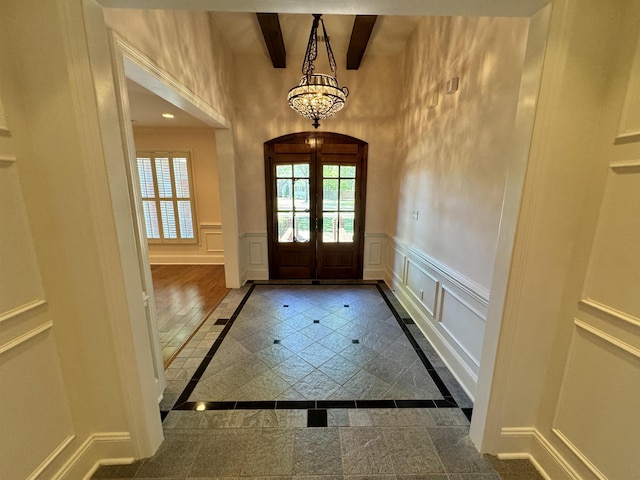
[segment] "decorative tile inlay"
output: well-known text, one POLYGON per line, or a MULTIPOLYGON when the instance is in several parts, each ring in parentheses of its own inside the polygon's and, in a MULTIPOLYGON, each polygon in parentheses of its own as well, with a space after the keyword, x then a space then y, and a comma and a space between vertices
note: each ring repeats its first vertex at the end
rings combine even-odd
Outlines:
POLYGON ((307 427, 327 427, 327 409, 312 409, 308 410, 308 414, 307 427))
POLYGON ((391 294, 379 283, 355 283, 336 285, 319 282, 300 281, 297 285, 252 283, 233 314, 218 330, 210 348, 199 345, 206 337, 200 334, 172 366, 171 376, 179 379, 169 381, 161 407, 165 440, 155 456, 132 465, 100 467, 92 478, 224 478, 229 480, 269 476, 273 479, 328 480, 392 480, 501 479, 497 472, 526 472, 526 478, 541 480, 530 464, 512 466, 479 454, 468 437, 472 403, 414 324, 405 321, 406 313, 397 311, 387 296, 391 294), (292 308, 283 310, 284 302, 292 308))
POLYGON ((194 366, 183 361, 174 373, 187 385, 176 400, 176 393, 164 403, 164 410, 193 410, 197 407, 206 409, 228 405, 235 409, 240 405, 274 405, 279 401, 292 408, 308 408, 309 402, 328 401, 347 402, 347 408, 361 408, 369 401, 378 408, 406 408, 419 405, 424 408, 457 408, 456 401, 412 335, 404 312, 398 313, 380 284, 372 283, 334 285, 321 282, 317 285, 276 283, 268 284, 253 282, 232 316, 225 321, 222 330, 210 348, 195 348, 194 354, 201 350, 202 362, 190 379, 194 366))

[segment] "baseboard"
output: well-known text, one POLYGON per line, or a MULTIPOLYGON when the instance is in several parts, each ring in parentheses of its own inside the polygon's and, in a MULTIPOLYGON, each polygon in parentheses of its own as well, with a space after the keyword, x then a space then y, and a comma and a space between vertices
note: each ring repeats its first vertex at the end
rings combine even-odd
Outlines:
POLYGON ((99 433, 90 435, 51 478, 55 480, 73 480, 78 479, 89 480, 100 465, 115 464, 128 464, 134 461, 133 453, 134 447, 131 436, 128 432, 112 432, 108 433, 99 433))
POLYGON ((260 270, 249 270, 245 271, 242 278, 243 278, 245 282, 248 280, 269 280, 269 273, 268 271, 260 270))
POLYGON ((369 270, 365 269, 363 273, 363 279, 366 280, 380 280, 385 278, 385 271, 382 269, 371 269, 369 270))
POLYGON ((200 255, 158 255, 150 254, 149 258, 151 265, 224 265, 224 254, 200 255))
POLYGON ((507 450, 497 454, 499 459, 515 459, 528 458, 545 480, 582 480, 582 478, 562 455, 535 427, 503 427, 501 431, 502 443, 502 450, 507 450))

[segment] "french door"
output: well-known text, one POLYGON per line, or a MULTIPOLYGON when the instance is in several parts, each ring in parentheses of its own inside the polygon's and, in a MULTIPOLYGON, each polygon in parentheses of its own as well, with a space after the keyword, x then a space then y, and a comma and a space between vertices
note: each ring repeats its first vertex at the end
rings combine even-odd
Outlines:
POLYGON ((302 278, 362 279, 364 238, 367 144, 355 138, 333 133, 308 132, 288 135, 265 142, 265 160, 270 278, 279 279, 302 278))

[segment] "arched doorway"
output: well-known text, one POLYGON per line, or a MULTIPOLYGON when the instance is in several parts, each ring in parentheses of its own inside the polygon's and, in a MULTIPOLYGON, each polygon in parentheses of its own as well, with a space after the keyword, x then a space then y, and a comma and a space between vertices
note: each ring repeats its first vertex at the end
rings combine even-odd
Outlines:
POLYGON ((270 278, 363 278, 363 261, 367 152, 368 144, 361 140, 341 134, 324 132, 300 132, 272 139, 264 143, 270 278))

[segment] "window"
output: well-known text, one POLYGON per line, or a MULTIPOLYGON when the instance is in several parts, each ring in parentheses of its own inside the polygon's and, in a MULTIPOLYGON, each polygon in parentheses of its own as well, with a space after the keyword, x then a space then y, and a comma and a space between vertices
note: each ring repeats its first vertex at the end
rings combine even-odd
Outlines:
POLYGON ((147 239, 151 243, 197 243, 196 231, 195 204, 194 204, 190 156, 188 152, 137 152, 137 163, 147 239))

